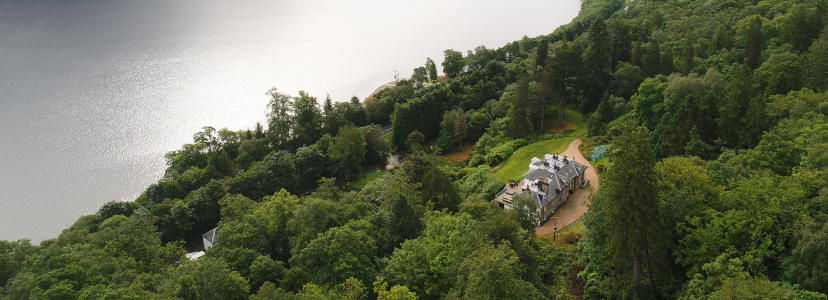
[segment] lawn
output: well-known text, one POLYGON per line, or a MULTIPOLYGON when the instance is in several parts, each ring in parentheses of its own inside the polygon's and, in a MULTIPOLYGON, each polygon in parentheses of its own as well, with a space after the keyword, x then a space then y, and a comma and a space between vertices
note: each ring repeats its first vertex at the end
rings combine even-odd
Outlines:
POLYGON ((574 104, 564 105, 564 126, 558 126, 558 105, 551 105, 544 118, 544 123, 545 131, 554 130, 561 132, 568 130, 573 130, 573 132, 567 136, 572 136, 577 137, 585 133, 586 133, 586 120, 584 120, 582 115, 574 104))
POLYGON ((390 171, 381 171, 365 174, 361 174, 359 178, 355 181, 346 184, 345 189, 352 191, 358 191, 362 189, 369 182, 382 177, 386 173, 390 171))
POLYGON ((563 152, 576 137, 570 136, 559 139, 544 141, 528 145, 519 149, 512 155, 496 170, 495 175, 507 182, 511 181, 520 182, 522 175, 528 171, 528 167, 532 157, 542 158, 545 154, 558 153, 563 152))

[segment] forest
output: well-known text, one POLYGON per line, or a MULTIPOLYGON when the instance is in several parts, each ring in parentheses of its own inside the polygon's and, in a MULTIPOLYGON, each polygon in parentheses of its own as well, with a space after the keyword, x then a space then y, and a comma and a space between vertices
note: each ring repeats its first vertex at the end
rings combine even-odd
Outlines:
POLYGON ((363 100, 318 99, 301 90, 294 96, 274 88, 268 92, 267 123, 240 132, 206 126, 180 149, 166 154, 166 174, 133 201, 110 201, 51 239, 34 246, 29 240, 0 241, 0 299, 710 299, 828 299, 828 65, 828 0, 584 0, 580 14, 570 23, 545 36, 524 37, 494 50, 481 46, 465 53, 447 48, 440 67, 430 58, 408 78, 363 100), (590 189, 589 211, 577 225, 554 236, 536 234, 538 214, 534 201, 515 196, 515 208, 503 211, 492 199, 512 177, 498 173, 511 156, 536 143, 567 141, 582 137, 580 149, 600 173, 600 189, 590 189), (185 258, 204 233, 220 225, 217 241, 199 260, 185 258), (383 170, 392 152, 405 156, 392 170, 383 170))

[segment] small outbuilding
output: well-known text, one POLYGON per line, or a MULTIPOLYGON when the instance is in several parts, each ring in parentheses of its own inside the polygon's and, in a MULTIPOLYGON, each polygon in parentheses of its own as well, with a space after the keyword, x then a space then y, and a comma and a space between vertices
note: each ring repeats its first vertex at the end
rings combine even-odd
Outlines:
POLYGON ((205 252, 217 242, 217 235, 221 227, 219 226, 214 228, 208 232, 202 235, 203 241, 203 246, 205 252))

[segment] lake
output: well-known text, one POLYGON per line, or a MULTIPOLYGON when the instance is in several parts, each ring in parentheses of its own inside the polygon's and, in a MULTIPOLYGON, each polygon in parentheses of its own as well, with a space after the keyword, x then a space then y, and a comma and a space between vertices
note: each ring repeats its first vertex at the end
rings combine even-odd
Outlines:
POLYGON ((450 1, 232 0, 0 0, 0 169, 0 240, 27 238, 36 243, 56 236, 81 216, 94 213, 101 204, 114 200, 134 200, 147 186, 162 177, 165 167, 164 154, 192 141, 192 135, 205 126, 235 130, 253 128, 258 120, 265 124, 266 93, 272 86, 293 96, 301 89, 323 101, 328 92, 334 101, 348 101, 353 94, 363 99, 380 85, 393 80, 394 70, 407 77, 430 56, 441 70, 442 52, 449 48, 464 52, 480 45, 495 49, 526 35, 532 37, 548 33, 572 20, 580 8, 580 0, 522 1, 450 1))

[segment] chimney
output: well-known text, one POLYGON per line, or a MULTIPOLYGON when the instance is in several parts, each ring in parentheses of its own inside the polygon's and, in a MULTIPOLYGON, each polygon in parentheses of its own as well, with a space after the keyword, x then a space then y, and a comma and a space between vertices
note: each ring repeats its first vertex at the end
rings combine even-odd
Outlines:
POLYGON ((540 189, 541 190, 545 193, 548 193, 548 186, 549 188, 548 180, 545 178, 541 177, 538 182, 538 185, 540 189))

